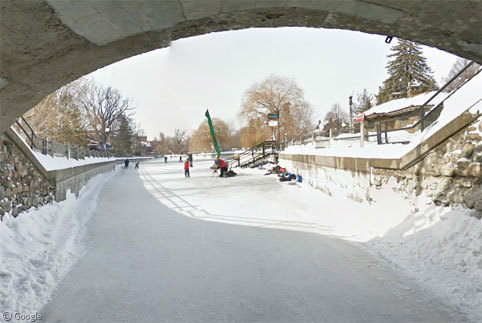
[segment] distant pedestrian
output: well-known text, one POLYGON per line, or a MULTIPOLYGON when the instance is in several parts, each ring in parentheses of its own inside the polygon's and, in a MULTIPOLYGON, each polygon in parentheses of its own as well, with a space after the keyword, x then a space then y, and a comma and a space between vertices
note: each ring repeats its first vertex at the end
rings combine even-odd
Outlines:
POLYGON ((180 163, 184 162, 182 161, 182 157, 180 154, 179 159, 179 163, 180 163))
POLYGON ((135 168, 136 170, 139 169, 139 162, 137 161, 135 165, 135 168))
POLYGON ((126 158, 124 163, 125 165, 125 169, 128 169, 129 164, 129 160, 130 159, 126 158))
POLYGON ((165 163, 167 163, 168 159, 167 156, 164 156, 165 163))
POLYGON ((189 155, 188 153, 188 159, 190 163, 190 167, 193 167, 193 156, 191 152, 189 155))
POLYGON ((190 172, 189 170, 190 164, 188 160, 186 160, 184 164, 185 177, 188 178, 190 178, 190 172))

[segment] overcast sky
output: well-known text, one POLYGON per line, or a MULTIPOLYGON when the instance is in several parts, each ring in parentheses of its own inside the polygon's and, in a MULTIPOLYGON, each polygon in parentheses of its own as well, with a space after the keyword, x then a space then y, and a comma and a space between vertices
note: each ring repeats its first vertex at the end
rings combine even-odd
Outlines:
MULTIPOLYGON (((253 83, 261 81, 272 74, 294 78, 314 108, 314 121, 321 119, 334 103, 339 103, 348 109, 348 96, 357 94, 365 88, 373 94, 387 77, 386 70, 387 56, 395 40, 389 45, 384 42, 385 36, 373 35, 350 31, 306 28, 265 28, 215 33, 173 41, 170 47, 157 50, 121 61, 90 74, 96 82, 119 89, 123 95, 132 98, 136 106, 135 118, 151 140, 161 132, 171 135, 176 128, 192 131, 197 128, 201 122, 205 122, 204 111, 209 108, 211 116, 240 125, 237 116, 243 94, 253 83)), ((439 86, 447 74, 457 56, 424 46, 424 54, 439 86)))

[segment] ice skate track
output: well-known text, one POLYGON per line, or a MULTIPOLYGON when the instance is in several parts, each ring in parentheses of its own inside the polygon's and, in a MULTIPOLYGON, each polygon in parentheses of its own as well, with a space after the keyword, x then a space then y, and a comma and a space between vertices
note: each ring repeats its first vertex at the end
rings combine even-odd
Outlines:
MULTIPOLYGON (((141 163, 142 173, 132 169, 120 173, 106 184, 100 196, 98 208, 91 220, 87 237, 89 249, 59 286, 51 302, 42 312, 45 322, 104 322, 241 321, 278 322, 282 321, 349 322, 440 322, 465 320, 459 314, 423 293, 409 281, 401 277, 352 244, 342 240, 311 233, 213 222, 196 219, 208 215, 189 201, 188 197, 162 185, 162 180, 151 180, 154 170, 163 166, 167 175, 171 168, 162 164, 145 167, 141 163), (169 207, 159 202, 142 184, 141 175, 151 179, 150 185, 173 202, 169 207), (179 214, 175 207, 191 208, 194 218, 179 214)), ((184 180, 182 172, 172 166, 172 172, 179 172, 179 180, 184 180)))

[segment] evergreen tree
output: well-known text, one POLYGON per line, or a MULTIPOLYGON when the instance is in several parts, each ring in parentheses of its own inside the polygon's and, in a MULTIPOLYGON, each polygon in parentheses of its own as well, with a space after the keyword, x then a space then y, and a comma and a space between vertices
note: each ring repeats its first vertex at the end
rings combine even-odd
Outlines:
POLYGON ((116 155, 126 156, 132 152, 132 143, 133 135, 131 127, 129 120, 125 115, 118 116, 118 128, 115 135, 114 140, 114 148, 116 155))
POLYGON ((427 91, 434 90, 438 87, 432 75, 432 71, 427 64, 426 59, 422 54, 421 46, 413 42, 406 40, 399 40, 397 44, 391 48, 392 54, 387 56, 390 60, 387 65, 387 69, 389 76, 383 83, 383 85, 379 88, 379 92, 376 96, 377 100, 377 104, 383 103, 395 98, 405 98, 427 91))
POLYGON ((365 88, 361 93, 357 94, 356 101, 355 103, 354 101, 354 112, 355 114, 359 113, 364 112, 374 106, 374 99, 373 95, 369 93, 365 88))

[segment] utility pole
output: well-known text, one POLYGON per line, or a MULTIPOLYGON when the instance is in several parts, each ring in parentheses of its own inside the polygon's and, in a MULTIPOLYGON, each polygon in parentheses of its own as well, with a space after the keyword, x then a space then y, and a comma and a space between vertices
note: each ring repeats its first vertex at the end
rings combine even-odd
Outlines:
POLYGON ((353 113, 352 100, 352 96, 349 96, 349 112, 350 128, 350 132, 353 133, 354 133, 353 120, 353 113))

